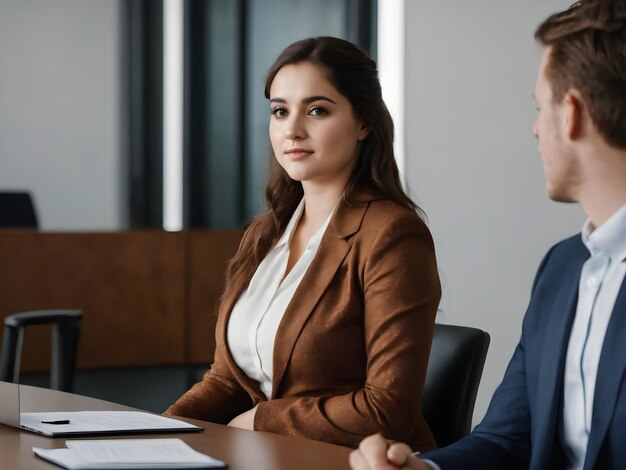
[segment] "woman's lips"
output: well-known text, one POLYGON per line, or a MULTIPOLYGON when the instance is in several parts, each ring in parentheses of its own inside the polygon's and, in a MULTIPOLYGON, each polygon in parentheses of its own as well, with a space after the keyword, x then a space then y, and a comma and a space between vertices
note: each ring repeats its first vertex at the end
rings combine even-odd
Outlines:
POLYGON ((290 160, 295 161, 301 160, 306 158, 313 153, 312 151, 303 149, 291 149, 287 151, 286 150, 285 154, 290 160))

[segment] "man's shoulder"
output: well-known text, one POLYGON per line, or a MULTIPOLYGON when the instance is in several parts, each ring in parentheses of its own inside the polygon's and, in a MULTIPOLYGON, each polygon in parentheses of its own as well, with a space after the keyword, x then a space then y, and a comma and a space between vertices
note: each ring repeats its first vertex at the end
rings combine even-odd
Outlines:
POLYGON ((564 256, 570 256, 575 253, 586 254, 587 250, 582 240, 581 233, 576 234, 571 236, 558 242, 551 247, 546 256, 546 258, 557 256, 557 257, 564 256))
POLYGON ((544 257, 538 268, 532 290, 535 294, 540 289, 539 286, 542 285, 552 292, 555 287, 554 283, 560 285, 571 281, 570 275, 579 271, 585 261, 589 257, 589 253, 582 241, 580 232, 553 245, 544 257))

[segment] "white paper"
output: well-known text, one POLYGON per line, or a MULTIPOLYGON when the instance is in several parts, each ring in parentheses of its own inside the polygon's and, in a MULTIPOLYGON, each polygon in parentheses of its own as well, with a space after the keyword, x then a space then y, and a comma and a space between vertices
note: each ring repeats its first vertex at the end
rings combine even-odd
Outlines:
POLYGON ((226 465, 221 461, 195 451, 180 439, 141 439, 119 440, 70 440, 66 441, 67 448, 51 449, 33 448, 33 452, 40 457, 72 470, 138 468, 222 468, 226 465))

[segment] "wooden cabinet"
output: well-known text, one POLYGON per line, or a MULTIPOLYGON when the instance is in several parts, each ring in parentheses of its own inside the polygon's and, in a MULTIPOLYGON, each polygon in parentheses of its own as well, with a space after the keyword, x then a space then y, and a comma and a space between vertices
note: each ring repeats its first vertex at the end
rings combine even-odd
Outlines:
MULTIPOLYGON (((227 262, 236 253, 242 231, 201 230, 172 233, 160 231, 134 231, 107 233, 50 233, 26 231, 0 231, 0 318, 21 311, 51 308, 78 308, 83 310, 77 368, 97 368, 210 362, 214 349, 215 308, 222 292, 227 262)), ((49 369, 50 333, 45 325, 27 329, 24 345, 22 370, 31 372, 49 369)))

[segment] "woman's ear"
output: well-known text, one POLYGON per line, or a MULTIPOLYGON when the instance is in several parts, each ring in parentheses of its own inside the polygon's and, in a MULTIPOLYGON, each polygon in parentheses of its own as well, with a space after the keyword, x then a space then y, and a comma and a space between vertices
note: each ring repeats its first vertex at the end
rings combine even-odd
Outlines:
POLYGON ((368 126, 363 122, 362 121, 361 126, 361 127, 358 134, 358 139, 359 141, 363 141, 366 139, 370 132, 370 127, 368 126))

